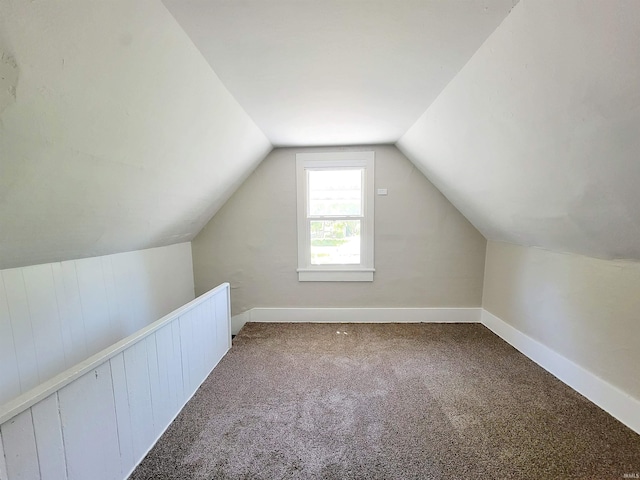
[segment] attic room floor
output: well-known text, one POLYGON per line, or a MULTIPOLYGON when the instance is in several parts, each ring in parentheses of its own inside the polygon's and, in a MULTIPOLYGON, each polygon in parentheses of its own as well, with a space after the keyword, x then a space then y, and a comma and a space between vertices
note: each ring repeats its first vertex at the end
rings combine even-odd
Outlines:
POLYGON ((132 475, 130 479, 442 479, 465 478, 496 479, 603 479, 638 478, 640 471, 640 436, 549 374, 480 324, 288 324, 248 323, 233 341, 234 345, 132 475))

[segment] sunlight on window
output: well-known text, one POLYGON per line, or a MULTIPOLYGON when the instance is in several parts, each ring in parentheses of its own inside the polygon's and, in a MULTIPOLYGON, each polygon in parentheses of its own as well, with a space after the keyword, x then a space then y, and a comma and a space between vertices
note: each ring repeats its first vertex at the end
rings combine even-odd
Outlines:
POLYGON ((311 265, 347 265, 360 264, 361 236, 361 217, 363 213, 362 184, 363 169, 350 169, 328 170, 308 170, 309 214, 311 261, 311 265))
POLYGON ((310 223, 311 253, 311 262, 313 265, 334 264, 360 264, 360 254, 361 240, 360 236, 361 220, 340 220, 334 221, 326 220, 316 221, 312 220, 310 223))
POLYGON ((309 200, 309 216, 337 216, 362 215, 362 169, 343 170, 308 170, 309 200))

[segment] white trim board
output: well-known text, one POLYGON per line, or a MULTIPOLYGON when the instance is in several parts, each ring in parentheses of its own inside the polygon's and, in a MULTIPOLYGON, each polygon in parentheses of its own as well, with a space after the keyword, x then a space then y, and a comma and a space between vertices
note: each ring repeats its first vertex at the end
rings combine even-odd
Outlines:
POLYGON ((246 322, 258 322, 283 323, 300 322, 323 323, 479 323, 482 308, 254 308, 232 317, 232 331, 235 335, 246 322))
POLYGON ((518 330, 486 310, 482 308, 481 323, 497 335, 557 378, 633 430, 640 435, 640 401, 602 379, 518 330))

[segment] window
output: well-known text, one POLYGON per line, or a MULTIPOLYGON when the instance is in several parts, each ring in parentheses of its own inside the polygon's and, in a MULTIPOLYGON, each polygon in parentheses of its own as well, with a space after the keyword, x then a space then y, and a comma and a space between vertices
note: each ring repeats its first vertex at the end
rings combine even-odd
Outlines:
POLYGON ((374 152, 332 152, 328 153, 301 153, 296 155, 298 207, 298 281, 372 281, 374 270, 374 196, 374 152))

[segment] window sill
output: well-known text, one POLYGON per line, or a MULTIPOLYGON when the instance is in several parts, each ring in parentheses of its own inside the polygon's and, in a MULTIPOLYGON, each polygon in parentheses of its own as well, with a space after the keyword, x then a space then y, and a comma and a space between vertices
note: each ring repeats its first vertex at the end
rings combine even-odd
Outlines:
POLYGON ((372 282, 375 269, 352 269, 348 270, 326 269, 298 269, 298 280, 301 282, 372 282))

